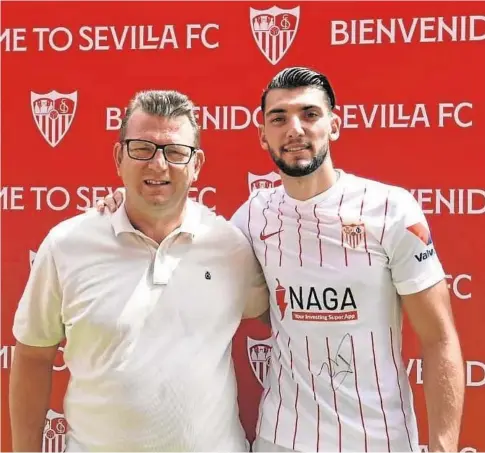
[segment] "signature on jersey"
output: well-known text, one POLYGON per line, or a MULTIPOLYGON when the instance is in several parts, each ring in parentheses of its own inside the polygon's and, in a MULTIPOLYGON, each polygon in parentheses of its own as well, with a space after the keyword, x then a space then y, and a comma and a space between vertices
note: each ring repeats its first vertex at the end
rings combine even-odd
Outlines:
POLYGON ((333 358, 330 358, 328 363, 324 361, 317 376, 320 376, 325 370, 332 382, 334 390, 337 390, 342 384, 347 376, 354 373, 352 365, 352 343, 350 334, 346 334, 341 340, 333 358))

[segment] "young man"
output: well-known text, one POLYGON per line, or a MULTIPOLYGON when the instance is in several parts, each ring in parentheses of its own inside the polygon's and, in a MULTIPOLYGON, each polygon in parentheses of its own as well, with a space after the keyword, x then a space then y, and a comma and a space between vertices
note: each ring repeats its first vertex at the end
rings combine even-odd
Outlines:
POLYGON ((42 451, 43 428, 50 397, 52 365, 59 343, 67 338, 63 356, 71 377, 64 403, 67 425, 67 451, 242 451, 246 449, 245 436, 239 420, 235 379, 231 355, 231 342, 242 317, 257 317, 268 309, 268 293, 260 267, 246 238, 238 229, 203 206, 188 200, 189 188, 198 175, 204 162, 204 154, 199 147, 199 130, 195 120, 192 103, 186 96, 176 92, 139 92, 132 102, 122 125, 120 141, 114 147, 114 163, 126 189, 126 201, 114 215, 101 216, 92 211, 60 223, 51 230, 39 249, 25 290, 16 313, 13 329, 17 342, 10 380, 10 407, 14 451, 42 451))
MULTIPOLYGON (((404 189, 365 179, 334 169, 330 155, 330 142, 339 139, 340 119, 334 114, 335 94, 325 75, 306 68, 295 67, 283 70, 270 82, 262 97, 263 124, 260 130, 260 141, 280 170, 282 184, 279 188, 256 190, 231 219, 250 241, 261 265, 270 291, 273 346, 271 364, 260 406, 254 451, 418 451, 418 436, 411 389, 401 355, 401 323, 403 307, 421 344, 424 367, 424 388, 428 411, 430 451, 457 451, 464 392, 464 371, 458 336, 454 325, 445 275, 433 245, 428 225, 421 209, 410 193, 404 189)), ((111 211, 122 197, 118 195, 105 199, 111 211)))
POLYGON ((463 405, 464 373, 459 341, 454 325, 444 273, 433 245, 427 222, 418 204, 407 190, 358 177, 333 168, 329 144, 339 138, 340 120, 332 111, 335 106, 335 94, 326 76, 309 69, 296 67, 283 70, 270 82, 262 97, 263 124, 260 129, 260 141, 280 170, 282 187, 256 191, 231 219, 248 237, 262 266, 271 296, 271 320, 273 332, 273 347, 271 365, 261 402, 255 451, 418 451, 418 437, 411 390, 401 355, 401 309, 404 308, 421 344, 424 367, 424 388, 428 411, 430 451, 456 451, 463 405))

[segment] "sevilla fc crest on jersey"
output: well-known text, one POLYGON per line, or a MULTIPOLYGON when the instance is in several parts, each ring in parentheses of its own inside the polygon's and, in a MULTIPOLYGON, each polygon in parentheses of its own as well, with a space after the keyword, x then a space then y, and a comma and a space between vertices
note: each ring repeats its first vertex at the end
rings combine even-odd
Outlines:
POLYGON ((259 189, 271 188, 278 187, 281 183, 281 179, 279 175, 275 172, 271 172, 264 175, 256 175, 248 172, 248 184, 249 192, 259 189))
POLYGON ((276 65, 284 56, 292 44, 298 29, 300 12, 300 7, 287 10, 274 6, 265 10, 258 10, 250 7, 250 23, 253 36, 258 47, 263 54, 271 64, 276 65))
POLYGON ((353 223, 351 224, 342 224, 342 233, 343 239, 350 247, 355 248, 358 246, 364 237, 365 233, 365 228, 363 223, 353 223))
POLYGON ((67 428, 67 423, 63 415, 50 409, 47 414, 44 427, 43 446, 43 453, 60 453, 64 452, 66 445, 66 439, 65 439, 67 428))
POLYGON ((55 147, 58 145, 68 131, 73 121, 76 110, 77 102, 77 91, 67 94, 63 94, 56 91, 52 91, 45 94, 40 94, 31 92, 31 108, 36 125, 42 135, 50 146, 55 147))
POLYGON ((271 342, 271 337, 266 339, 256 340, 250 337, 247 337, 247 347, 248 357, 254 374, 262 386, 269 370, 272 347, 271 342))

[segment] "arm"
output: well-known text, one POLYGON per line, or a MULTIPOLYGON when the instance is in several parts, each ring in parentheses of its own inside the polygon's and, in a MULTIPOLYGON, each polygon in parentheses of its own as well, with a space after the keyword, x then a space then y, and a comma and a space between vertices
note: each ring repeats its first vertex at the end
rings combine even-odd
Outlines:
POLYGON ((52 369, 58 345, 64 338, 64 328, 61 318, 61 292, 55 263, 51 248, 51 240, 48 236, 40 247, 35 258, 27 284, 15 314, 13 329, 13 334, 17 341, 10 376, 9 397, 12 438, 14 451, 42 451, 42 441, 45 419, 50 400, 52 369))
POLYGON ((239 230, 238 232, 241 237, 241 250, 244 260, 244 268, 246 276, 246 290, 243 317, 244 319, 251 318, 258 318, 269 325, 269 292, 264 275, 263 271, 257 259, 249 242, 239 230))
POLYGON ((263 270, 254 252, 247 228, 247 220, 249 205, 248 201, 238 209, 231 219, 231 223, 236 227, 241 238, 241 249, 244 256, 244 267, 247 277, 247 293, 243 318, 257 318, 266 324, 270 324, 269 309, 269 294, 263 270))
POLYGON ((9 397, 10 415, 13 452, 41 452, 45 420, 49 405, 51 390, 51 381, 53 365, 58 345, 44 348, 33 347, 17 342, 10 374, 9 397))
POLYGON ((428 418, 429 436, 429 445, 430 451, 457 451, 463 406, 465 382, 463 360, 458 335, 454 325, 449 294, 445 281, 443 280, 434 286, 418 293, 402 296, 403 304, 412 326, 418 337, 421 346, 423 361, 423 380, 428 418))
POLYGON ((419 205, 409 192, 402 191, 394 194, 392 224, 385 234, 391 272, 395 287, 403 302, 403 307, 407 314, 420 343, 423 360, 424 388, 428 418, 430 451, 457 451, 463 404, 464 386, 464 373, 463 364, 458 336, 454 325, 449 294, 445 280, 445 275, 433 243, 428 223, 419 205))

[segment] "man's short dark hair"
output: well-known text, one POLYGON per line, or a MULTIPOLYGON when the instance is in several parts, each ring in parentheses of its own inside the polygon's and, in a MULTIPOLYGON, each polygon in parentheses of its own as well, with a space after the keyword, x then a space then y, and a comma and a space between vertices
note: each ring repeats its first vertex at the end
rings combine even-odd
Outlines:
POLYGON ((266 101, 266 97, 269 91, 273 89, 290 89, 302 87, 312 87, 323 91, 326 95, 329 107, 332 111, 335 108, 336 102, 335 94, 327 77, 321 73, 305 67, 290 67, 279 72, 270 82, 263 92, 261 102, 261 108, 263 112, 265 111, 266 101))
POLYGON ((134 97, 131 101, 122 120, 120 130, 120 143, 125 139, 128 120, 135 110, 139 109, 145 113, 161 117, 170 118, 175 118, 181 116, 186 116, 194 130, 194 141, 197 148, 200 144, 200 130, 195 117, 193 102, 185 94, 172 90, 149 90, 136 93, 134 97))

